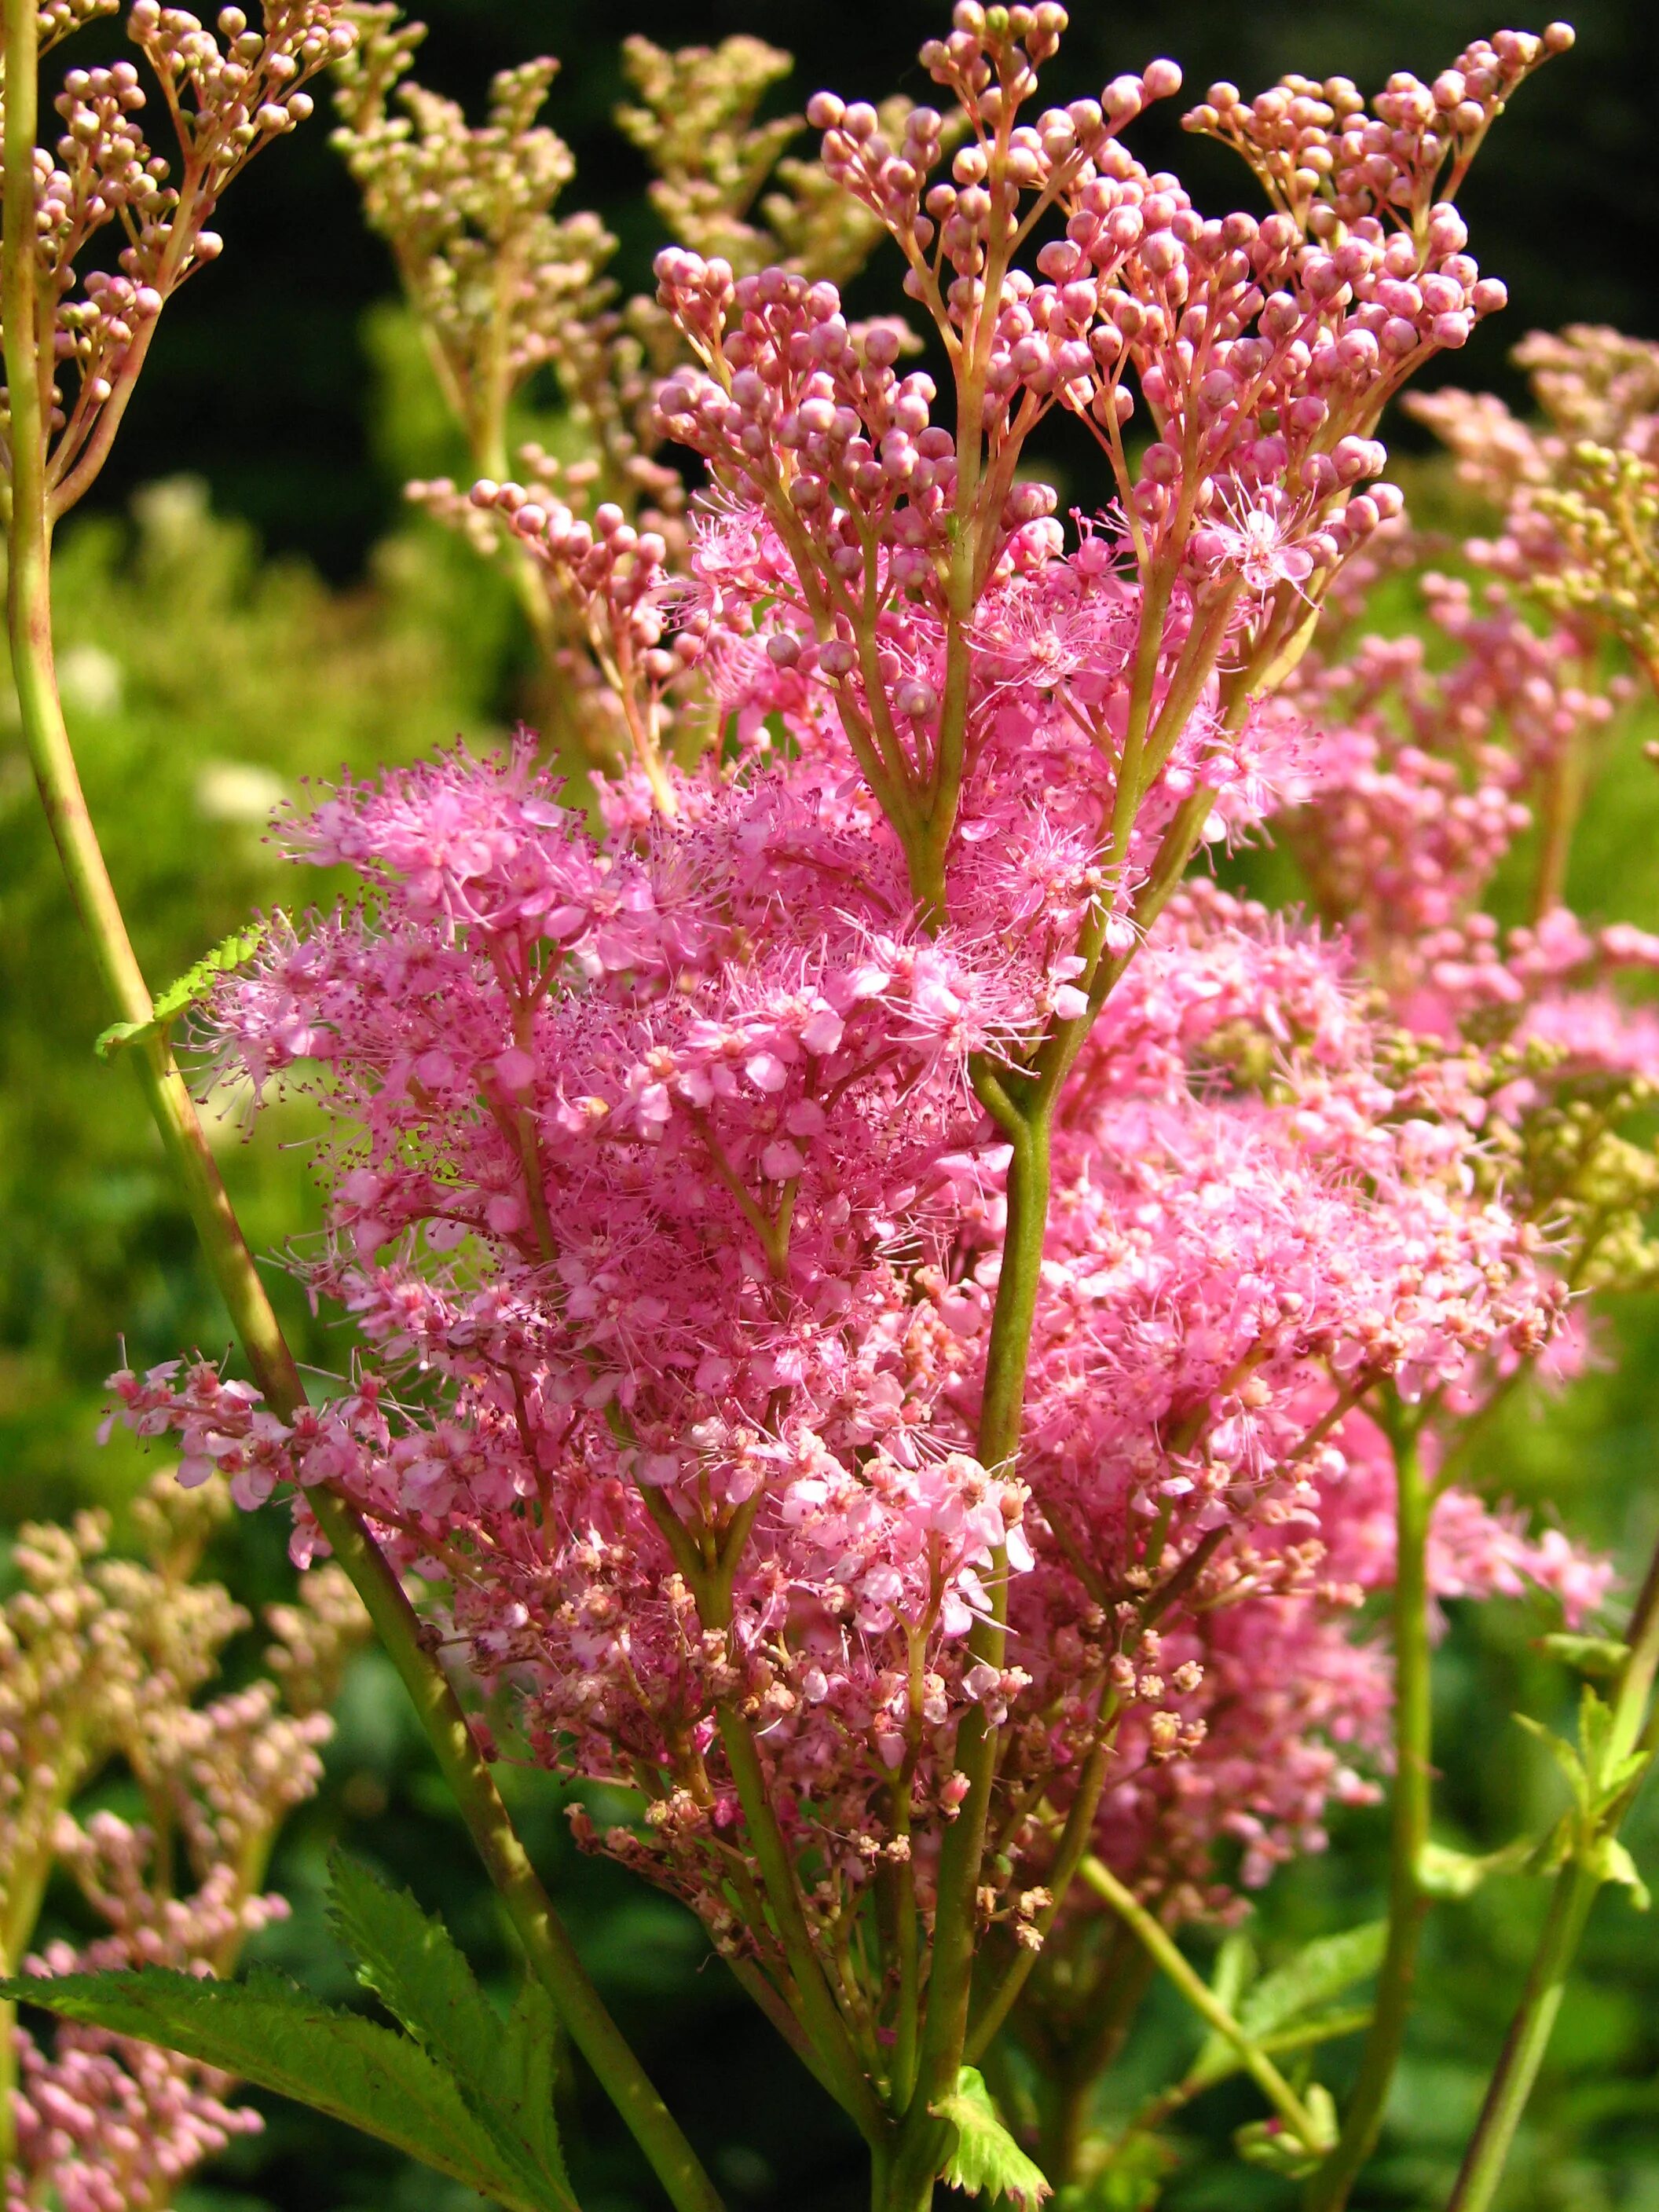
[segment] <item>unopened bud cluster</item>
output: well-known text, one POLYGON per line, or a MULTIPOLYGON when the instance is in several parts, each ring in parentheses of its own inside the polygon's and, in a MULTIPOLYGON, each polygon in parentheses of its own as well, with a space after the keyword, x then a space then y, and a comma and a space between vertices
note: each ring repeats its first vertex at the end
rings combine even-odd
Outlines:
MULTIPOLYGON (((210 225, 220 198, 256 151, 309 118, 313 102, 307 83, 350 52, 356 37, 342 0, 269 0, 258 26, 239 6, 223 8, 210 27, 190 12, 151 0, 131 0, 126 33, 161 84, 176 140, 176 154, 153 153, 140 120, 149 100, 132 63, 70 70, 54 102, 63 135, 35 155, 37 281, 48 307, 40 368, 49 509, 56 515, 75 504, 96 477, 147 351, 157 316, 179 284, 218 256, 223 241, 210 225), (124 235, 112 270, 76 268, 99 233, 114 224, 124 235)), ((104 9, 66 8, 43 11, 48 45, 104 9)))

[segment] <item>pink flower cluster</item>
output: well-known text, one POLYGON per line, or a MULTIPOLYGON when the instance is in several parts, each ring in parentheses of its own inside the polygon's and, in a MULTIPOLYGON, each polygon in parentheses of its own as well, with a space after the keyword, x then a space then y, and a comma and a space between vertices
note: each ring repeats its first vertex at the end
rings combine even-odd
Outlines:
MULTIPOLYGON (((976 1909, 1030 1952, 1046 1938, 1066 1810, 1170 1917, 1211 1909, 1320 1836, 1327 1803, 1363 1796, 1389 1704, 1386 1657, 1354 1634, 1353 1608, 1394 1575, 1385 1423, 1462 1418, 1562 1336, 1567 1299, 1544 1223, 1511 1199, 1482 1136, 1483 1091, 1461 1028, 1403 1045, 1346 945, 1179 883, 1193 853, 1297 801, 1339 814, 1346 904, 1382 855, 1416 887, 1405 928, 1473 930, 1468 891, 1516 828, 1530 760, 1424 844, 1493 708, 1536 724, 1542 774, 1570 699, 1529 632, 1443 595, 1467 665, 1433 681, 1402 656, 1308 677, 1297 712, 1274 703, 1346 562, 1387 561, 1400 511, 1373 431, 1397 384, 1500 302, 1445 194, 1502 99, 1560 40, 1499 36, 1429 88, 1397 78, 1372 106, 1290 84, 1248 111, 1216 97, 1196 116, 1279 179, 1275 212, 1208 219, 1115 134, 1180 78, 1170 63, 1022 121, 1064 10, 963 4, 922 59, 960 115, 814 100, 828 171, 895 235, 950 369, 943 394, 899 321, 850 322, 832 284, 672 248, 657 263, 660 301, 692 358, 659 389, 659 426, 708 465, 684 555, 610 502, 586 516, 511 483, 475 491, 569 599, 633 727, 635 765, 600 793, 596 834, 520 745, 337 790, 292 831, 299 857, 355 870, 366 896, 330 916, 275 921, 251 967, 218 988, 202 1043, 256 1093, 302 1066, 337 1134, 324 1159, 328 1237, 306 1280, 351 1316, 367 1352, 339 1395, 287 1421, 207 1365, 115 1377, 120 1413, 253 1504, 294 1483, 301 1555, 317 1548, 305 1491, 325 1482, 360 1506, 400 1567, 435 1581, 478 1679, 508 1690, 534 1758, 639 1793, 641 1819, 592 1839, 678 1889, 788 2003, 800 1966, 775 1935, 780 1838, 810 1937, 839 1960, 874 1888, 931 1916, 947 1835, 986 1829, 976 1909), (1020 474, 1026 441, 1055 408, 1078 416, 1109 454, 1119 501, 1066 538, 1053 491, 1020 474), (1388 681, 1465 748, 1406 759, 1375 699, 1388 681), (1010 1222, 1040 1205, 1047 1234, 1014 1254, 1010 1222), (1153 436, 1132 470, 1123 429, 1139 407, 1153 436)), ((1446 1487, 1431 1561, 1445 1595, 1540 1584, 1577 1613, 1600 1596, 1603 1571, 1446 1487)), ((900 1970, 861 1989, 868 2072, 902 2033, 900 1970)))
MULTIPOLYGON (((1030 864, 1006 825, 965 848, 981 920, 916 927, 895 841, 872 824, 854 763, 790 664, 758 656, 795 741, 789 758, 678 781, 675 816, 592 839, 520 753, 483 767, 456 760, 331 797, 295 834, 306 858, 351 865, 374 890, 374 908, 274 933, 251 974, 226 982, 213 1014, 220 1054, 257 1083, 309 1060, 343 1133, 329 1174, 331 1247, 308 1279, 351 1311, 376 1360, 350 1391, 288 1425, 211 1367, 116 1378, 127 1419, 182 1436, 187 1478, 216 1465, 246 1504, 287 1480, 346 1489, 406 1565, 441 1577, 479 1674, 513 1680, 538 1757, 643 1791, 647 1826, 605 1839, 684 1888, 726 1935, 720 1880, 742 1822, 721 1749, 721 1711, 734 1705, 755 1723, 785 1832, 854 1899, 877 1856, 902 1853, 922 1886, 954 1804, 953 1726, 976 1703, 1017 1729, 1012 1773, 1058 1790, 1089 1745, 1103 1682, 1122 1706, 1123 1780, 1103 1808, 1103 1845, 1188 1910, 1218 1902, 1207 1858, 1250 1806, 1249 1876, 1316 1832, 1324 1796, 1360 1788, 1330 1738, 1374 1747, 1388 1700, 1382 1660, 1350 1649, 1346 1614, 1392 1568, 1373 1533, 1377 1474, 1361 1406, 1375 1386, 1470 1399, 1558 1328, 1563 1301, 1530 1231, 1469 1186, 1466 1126, 1397 1114, 1340 951, 1213 896, 1178 901, 1113 997, 1064 1099, 1018 1481, 974 1457, 978 1389, 1000 1261, 1006 1151, 972 1092, 975 1062, 1006 1060, 1064 998, 1068 936, 1035 899, 1012 944, 988 926, 1030 864), (967 1646, 997 1554, 1013 1573, 1012 1664, 988 1668, 967 1646), (1252 1656, 1300 1641, 1310 1655, 1305 1694, 1252 1656), (1139 1607, 1185 1561, 1191 1585, 1153 1630, 1139 1607), (695 1594, 712 1570, 723 1618, 695 1594), (1267 1054, 1273 1085, 1241 1074, 1267 1054)), ((1601 1584, 1568 1550, 1528 1547, 1468 1498, 1452 1591, 1528 1573, 1581 1607, 1601 1584)), ((1014 1892, 1045 1856, 1035 1821, 1012 1838, 1014 1892)))

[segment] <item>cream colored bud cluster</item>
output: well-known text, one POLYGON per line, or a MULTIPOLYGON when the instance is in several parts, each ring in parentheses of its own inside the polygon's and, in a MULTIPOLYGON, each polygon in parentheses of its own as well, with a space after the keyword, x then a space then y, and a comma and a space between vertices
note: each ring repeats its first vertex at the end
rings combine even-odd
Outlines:
MULTIPOLYGON (((126 30, 160 81, 177 142, 177 162, 151 150, 140 121, 148 98, 132 63, 70 70, 53 104, 63 127, 53 148, 35 152, 39 285, 57 311, 40 357, 51 512, 61 515, 82 495, 101 467, 163 305, 185 278, 217 257, 222 240, 207 226, 220 196, 260 146, 296 127, 313 110, 307 80, 349 51, 355 35, 336 0, 269 0, 260 28, 237 6, 222 9, 212 29, 191 13, 149 0, 132 0, 126 30), (112 269, 76 273, 79 259, 101 229, 118 223, 125 237, 112 269)), ((85 0, 64 0, 43 12, 43 35, 49 45, 108 9, 85 0)))
POLYGON ((623 104, 615 112, 617 125, 658 173, 648 196, 672 236, 704 253, 720 253, 738 267, 758 267, 775 257, 775 242, 745 220, 767 179, 802 122, 798 115, 784 115, 757 126, 754 116, 769 88, 790 74, 791 56, 750 36, 732 37, 716 48, 693 46, 671 52, 636 35, 623 43, 623 68, 641 104, 623 104))
POLYGON ((117 12, 121 0, 48 0, 38 8, 39 51, 42 55, 88 22, 117 12))
POLYGON ((1611 635, 1625 645, 1655 684, 1659 685, 1659 344, 1601 326, 1574 325, 1558 333, 1533 333, 1516 349, 1515 361, 1528 371, 1542 420, 1523 422, 1493 395, 1444 389, 1407 402, 1455 455, 1460 479, 1504 509, 1502 527, 1494 536, 1470 540, 1469 556, 1508 578, 1541 606, 1589 634, 1611 635))
POLYGON ((459 106, 409 80, 425 26, 398 23, 395 7, 374 5, 355 11, 360 38, 336 79, 337 144, 362 191, 368 221, 392 247, 410 301, 440 356, 447 397, 482 463, 494 447, 501 466, 507 410, 516 391, 540 368, 562 358, 573 331, 591 324, 608 306, 611 290, 601 275, 616 242, 591 213, 556 219, 551 210, 574 171, 570 150, 555 131, 536 120, 559 64, 545 57, 496 75, 484 123, 470 126, 459 106))
POLYGON ((343 1569, 330 1562, 310 1570, 302 1579, 296 1602, 268 1606, 264 1618, 274 1639, 265 1652, 265 1664, 282 1691, 283 1702, 289 1713, 302 1720, 331 1707, 340 1691, 347 1662, 370 1632, 363 1606, 343 1569))
POLYGON ((0 1607, 0 1902, 26 1892, 31 1865, 56 1849, 57 1822, 105 1761, 118 1755, 146 1789, 161 1790, 206 1849, 214 1832, 267 1828, 315 1784, 314 1747, 327 1733, 319 1709, 337 1691, 346 1658, 368 1632, 360 1605, 337 1569, 308 1578, 296 1603, 270 1608, 270 1680, 199 1708, 191 1702, 216 1670, 223 1646, 251 1621, 220 1584, 194 1578, 204 1541, 229 1504, 219 1482, 184 1492, 169 1474, 149 1486, 133 1516, 143 1557, 111 1554, 107 1516, 85 1513, 70 1525, 27 1524, 11 1555, 22 1586, 0 1607))
MULTIPOLYGON (((884 232, 883 224, 817 163, 787 156, 784 152, 805 118, 793 113, 756 125, 755 115, 768 90, 793 68, 790 55, 750 36, 737 35, 714 47, 696 46, 669 52, 639 36, 624 43, 624 66, 639 102, 617 107, 615 119, 657 172, 649 198, 672 239, 707 257, 722 257, 741 275, 775 264, 842 283, 862 267, 884 232), (762 224, 750 219, 757 206, 762 224)), ((877 110, 881 128, 890 137, 902 137, 911 103, 899 95, 877 110)))
POLYGON ((1532 586, 1540 603, 1559 614, 1584 617, 1620 639, 1659 684, 1659 466, 1639 454, 1579 441, 1566 458, 1560 483, 1538 491, 1532 503, 1536 514, 1553 526, 1562 552, 1559 565, 1538 572, 1532 586))
MULTIPOLYGON (((228 1973, 246 1939, 287 1911, 255 1886, 283 1818, 316 1789, 331 1724, 325 1709, 368 1623, 343 1573, 331 1566, 307 1577, 295 1602, 269 1608, 270 1676, 201 1705, 193 1702, 230 1638, 252 1624, 221 1585, 195 1579, 204 1543, 230 1509, 226 1486, 218 1478, 186 1492, 170 1473, 156 1479, 132 1510, 142 1557, 112 1555, 108 1516, 86 1513, 68 1527, 33 1523, 20 1530, 12 1560, 21 1586, 0 1609, 0 1972, 54 1974, 145 1966, 228 1973), (31 1951, 34 1920, 53 1867, 70 1874, 105 1932, 81 1952, 60 1942, 31 1951), (143 1826, 99 1811, 77 1818, 80 1796, 112 1759, 124 1764, 150 1808, 143 1826)), ((121 2205, 164 2203, 201 2160, 258 2120, 223 2106, 228 2081, 176 2056, 69 2027, 48 2047, 18 2032, 15 2150, 7 2182, 23 2204, 121 2205)))
POLYGON ((212 1671, 222 1645, 249 1622, 221 1587, 189 1581, 195 1547, 166 1529, 167 1548, 146 1561, 108 1558, 108 1517, 86 1513, 68 1526, 27 1524, 21 1531, 11 1557, 21 1586, 0 1608, 0 1925, 3 1925, 55 1853, 58 1819, 94 1771, 115 1753, 136 1761, 163 1716, 187 1702, 212 1671))

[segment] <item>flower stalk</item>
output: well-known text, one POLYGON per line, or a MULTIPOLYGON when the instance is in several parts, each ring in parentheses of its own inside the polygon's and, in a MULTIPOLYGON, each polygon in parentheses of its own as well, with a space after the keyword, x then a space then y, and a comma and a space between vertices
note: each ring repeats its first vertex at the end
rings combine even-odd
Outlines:
POLYGON ((1651 1708, 1655 1677, 1659 1669, 1659 1551, 1655 1553, 1632 1614, 1626 1638, 1627 1649, 1616 1680, 1603 1759, 1604 1770, 1614 1771, 1639 1752, 1646 1754, 1634 1772, 1577 1827, 1570 1855, 1557 1874, 1546 1919, 1526 1982, 1448 2205, 1447 2212, 1487 2212, 1501 2181, 1516 2134, 1544 2059, 1589 1913, 1609 1875, 1608 1850, 1638 1790, 1659 1738, 1659 1714, 1651 1708))
POLYGON ((1396 1489, 1396 1557, 1391 1609, 1395 1665, 1394 1776, 1391 1793, 1388 1934, 1373 2014, 1338 2142, 1306 2187, 1305 2212, 1340 2212, 1376 2144, 1411 2014, 1422 1929, 1429 1900, 1419 1871, 1429 1834, 1432 1768, 1432 1710, 1427 1552, 1434 1495, 1422 1467, 1415 1423, 1397 1404, 1388 1426, 1393 1449, 1396 1489))
POLYGON ((1316 2118, 1267 2056, 1191 1966, 1163 1925, 1103 1863, 1091 1854, 1084 1858, 1079 1871, 1084 1884, 1125 1921, 1150 1955, 1199 2016, 1235 2048, 1243 2066, 1295 2138, 1312 2150, 1322 2147, 1323 2135, 1316 2118))

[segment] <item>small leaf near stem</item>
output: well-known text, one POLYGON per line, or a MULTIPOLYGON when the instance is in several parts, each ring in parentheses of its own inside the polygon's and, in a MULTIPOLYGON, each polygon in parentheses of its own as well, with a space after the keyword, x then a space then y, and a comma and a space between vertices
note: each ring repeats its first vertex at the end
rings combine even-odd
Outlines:
POLYGON ((1633 1611, 1610 1707, 1599 1708, 1605 1718, 1582 1731, 1580 1746, 1586 1790, 1570 1837, 1570 1855, 1559 1870, 1544 1929, 1446 2212, 1487 2212, 1504 2173, 1516 2134, 1544 2059, 1589 1911, 1604 1882, 1635 1875, 1616 1835, 1659 1742, 1659 1709, 1650 1710, 1659 1659, 1659 1553, 1656 1548, 1633 1611))
POLYGON ((1328 2148, 1328 2136, 1316 2113, 1299 2097, 1258 2044, 1188 1962, 1168 1931, 1102 1862, 1091 1855, 1085 1858, 1079 1870, 1084 1883, 1123 1918, 1157 1963, 1200 2016, 1238 2053, 1240 2063, 1272 2104, 1277 2115, 1304 2149, 1316 2154, 1328 2148))

